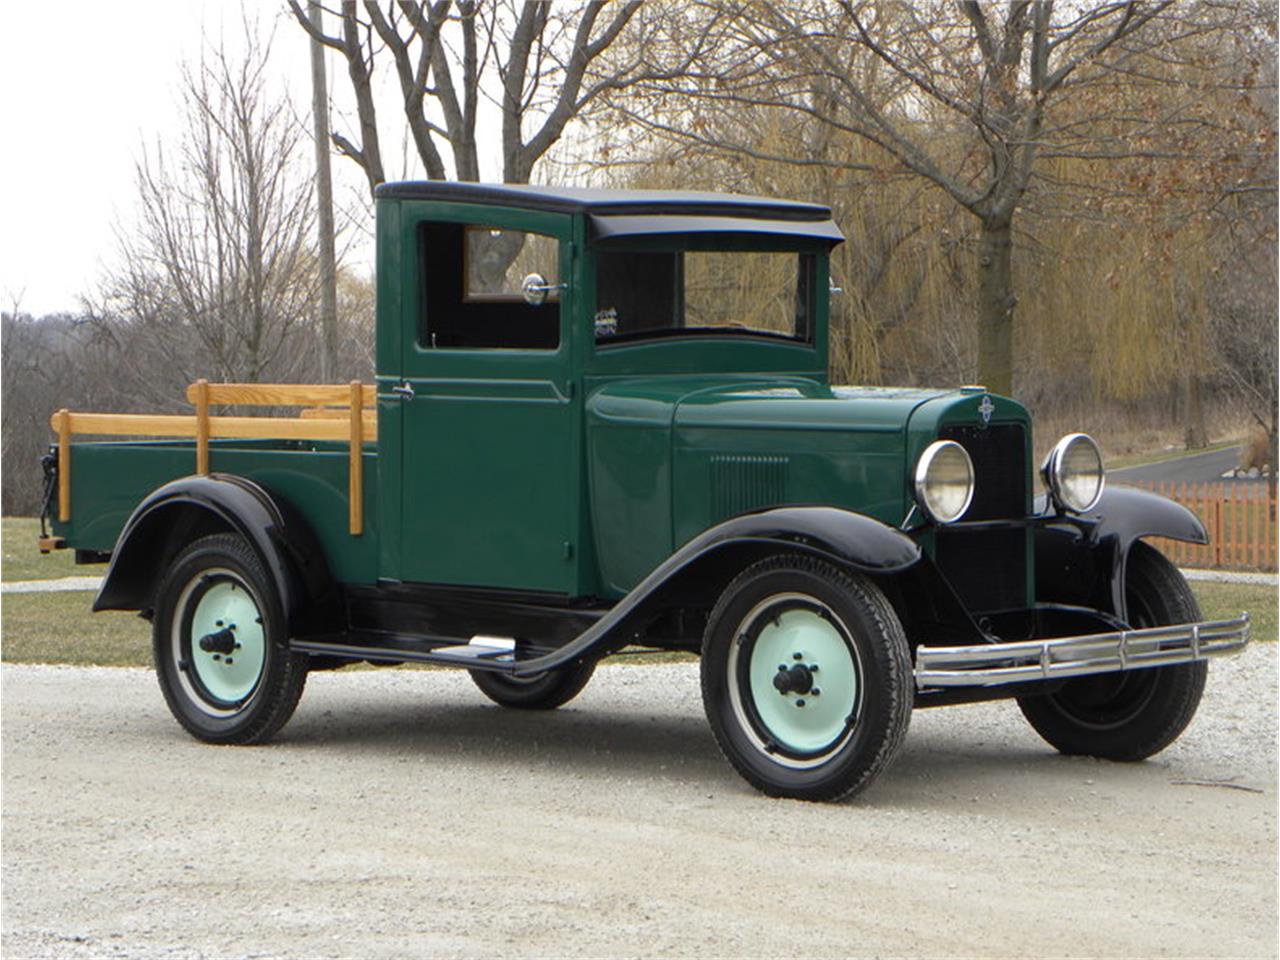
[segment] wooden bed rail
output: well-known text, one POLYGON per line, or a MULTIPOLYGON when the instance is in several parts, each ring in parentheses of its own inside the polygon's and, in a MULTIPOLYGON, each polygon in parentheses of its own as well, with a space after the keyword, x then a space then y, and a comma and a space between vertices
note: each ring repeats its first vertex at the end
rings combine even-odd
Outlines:
POLYGON ((119 436, 195 438, 196 442, 196 473, 209 475, 210 439, 285 439, 347 441, 349 456, 349 528, 352 535, 363 534, 363 476, 362 449, 365 438, 376 436, 376 388, 353 381, 346 385, 225 384, 199 380, 187 387, 186 396, 195 408, 195 415, 105 414, 58 410, 51 418, 51 425, 58 436, 58 509, 60 522, 71 520, 70 438, 76 434, 119 436), (210 416, 210 405, 307 406, 298 417, 210 416))

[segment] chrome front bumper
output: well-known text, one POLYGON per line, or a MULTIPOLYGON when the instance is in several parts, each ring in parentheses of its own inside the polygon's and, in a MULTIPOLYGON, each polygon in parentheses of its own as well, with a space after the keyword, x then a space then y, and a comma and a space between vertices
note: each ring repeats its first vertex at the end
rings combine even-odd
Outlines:
POLYGON ((985 687, 1003 684, 1074 677, 1186 663, 1243 650, 1249 639, 1249 615, 1244 613, 1236 619, 1165 626, 1041 640, 956 647, 918 647, 914 677, 919 690, 959 687, 985 687))

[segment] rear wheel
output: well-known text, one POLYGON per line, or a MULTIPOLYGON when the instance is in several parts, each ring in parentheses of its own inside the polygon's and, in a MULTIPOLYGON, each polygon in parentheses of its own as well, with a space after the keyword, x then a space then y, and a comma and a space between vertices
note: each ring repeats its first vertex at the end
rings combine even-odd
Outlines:
POLYGON ((869 580, 809 557, 785 555, 764 560, 748 568, 724 591, 708 622, 701 662, 703 703, 721 751, 743 777, 767 795, 829 801, 850 795, 868 786, 890 763, 908 728, 913 701, 910 653, 901 624, 882 592, 869 580))
POLYGON ((178 555, 158 591, 153 627, 153 655, 158 678, 167 703, 176 720, 195 737, 211 743, 245 744, 266 741, 290 718, 302 693, 307 673, 307 655, 288 651, 285 619, 275 587, 254 550, 238 535, 218 534, 195 541, 178 555))
MULTIPOLYGON (((1184 731, 1196 712, 1206 682, 1207 664, 1203 661, 1185 664, 1070 679, 1056 693, 1018 698, 1019 706, 1030 724, 1049 743, 1064 754, 1090 756, 1121 761, 1139 761, 1162 751, 1184 731)), ((1131 624, 1135 627, 1151 627, 1199 621, 1203 617, 1192 590, 1175 566, 1154 548, 1140 541, 1133 546, 1128 559, 1126 596, 1131 624)))
POLYGON ((488 698, 502 706, 520 709, 547 710, 556 708, 570 701, 584 689, 595 669, 595 660, 587 660, 552 669, 528 678, 519 678, 493 671, 475 670, 469 671, 474 683, 488 698))

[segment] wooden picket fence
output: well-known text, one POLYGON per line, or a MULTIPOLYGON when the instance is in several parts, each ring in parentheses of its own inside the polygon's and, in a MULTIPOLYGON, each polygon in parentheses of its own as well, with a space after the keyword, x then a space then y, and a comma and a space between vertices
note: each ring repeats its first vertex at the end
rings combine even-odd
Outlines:
POLYGON ((1179 566, 1276 572, 1277 568, 1277 491, 1275 485, 1266 483, 1219 482, 1198 483, 1147 482, 1134 484, 1177 501, 1195 512, 1204 524, 1210 541, 1206 546, 1152 537, 1152 542, 1179 566))

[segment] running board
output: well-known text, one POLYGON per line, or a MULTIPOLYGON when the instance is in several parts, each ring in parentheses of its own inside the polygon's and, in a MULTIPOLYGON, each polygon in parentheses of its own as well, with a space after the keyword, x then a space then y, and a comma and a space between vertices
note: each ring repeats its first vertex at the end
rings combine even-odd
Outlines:
MULTIPOLYGON (((340 639, 324 637, 290 640, 290 649, 309 654, 386 663, 410 662, 454 666, 511 673, 528 661, 528 657, 516 660, 515 641, 489 637, 472 639, 432 637, 370 632, 345 634, 340 639)), ((537 648, 529 652, 543 656, 550 651, 537 648)))

